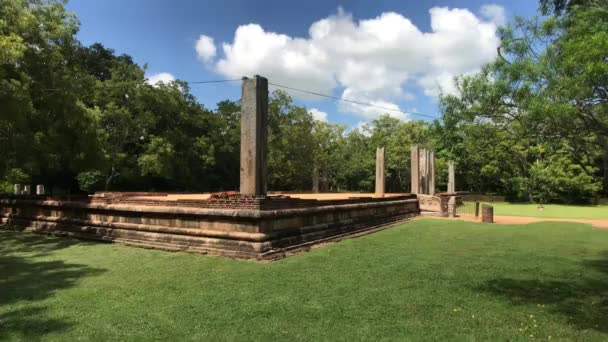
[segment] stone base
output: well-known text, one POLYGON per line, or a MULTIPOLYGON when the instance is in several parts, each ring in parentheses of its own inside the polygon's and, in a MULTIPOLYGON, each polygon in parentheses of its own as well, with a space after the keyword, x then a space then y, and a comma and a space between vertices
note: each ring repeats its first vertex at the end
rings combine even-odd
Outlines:
POLYGON ((357 198, 324 201, 297 199, 282 196, 272 197, 250 197, 230 194, 223 196, 212 196, 208 200, 186 202, 137 200, 130 196, 106 196, 102 198, 90 197, 74 199, 56 199, 40 196, 9 196, 0 198, 0 224, 8 227, 65 236, 114 242, 137 246, 174 251, 184 251, 249 259, 271 259, 283 257, 289 250, 310 248, 314 244, 343 238, 379 229, 388 225, 401 222, 419 213, 418 202, 414 196, 405 196, 382 198, 357 198))

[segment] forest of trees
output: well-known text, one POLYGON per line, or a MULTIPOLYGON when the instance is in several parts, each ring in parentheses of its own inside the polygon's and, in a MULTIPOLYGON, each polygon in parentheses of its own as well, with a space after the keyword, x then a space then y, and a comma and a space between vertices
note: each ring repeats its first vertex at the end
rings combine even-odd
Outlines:
MULTIPOLYGON (((540 4, 540 18, 520 19, 500 30, 501 41, 496 62, 484 66, 479 74, 457 78, 458 93, 440 96, 441 119, 431 122, 398 120, 385 114, 361 129, 349 130, 344 126, 318 121, 303 107, 295 105, 287 93, 278 91, 271 94, 269 126, 269 190, 311 190, 313 170, 318 169, 328 191, 372 191, 376 146, 387 147, 387 191, 409 191, 410 144, 415 144, 436 149, 438 190, 446 189, 448 159, 457 162, 457 190, 504 194, 513 200, 583 202, 608 193, 608 0, 543 0, 540 4)), ((83 46, 76 37, 80 22, 57 0, 0 0, 0 191, 10 192, 14 183, 46 184, 49 191, 60 192, 91 192, 100 190, 211 191, 238 190, 239 174, 240 111, 238 102, 222 101, 212 110, 198 103, 185 82, 177 81, 152 86, 146 82, 144 67, 100 44, 83 46)))

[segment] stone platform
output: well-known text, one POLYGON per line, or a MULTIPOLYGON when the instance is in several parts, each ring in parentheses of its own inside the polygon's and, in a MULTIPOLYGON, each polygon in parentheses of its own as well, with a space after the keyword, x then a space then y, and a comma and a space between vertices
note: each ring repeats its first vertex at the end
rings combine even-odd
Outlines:
POLYGON ((415 195, 403 194, 387 194, 382 197, 375 197, 371 194, 280 194, 265 196, 245 196, 232 193, 204 194, 120 193, 103 193, 92 196, 66 198, 28 195, 0 195, 0 223, 3 227, 22 229, 81 238, 108 241, 144 247, 176 251, 185 251, 247 259, 278 259, 295 250, 306 249, 317 243, 335 240, 376 230, 391 224, 397 223, 419 214, 420 208, 415 195))

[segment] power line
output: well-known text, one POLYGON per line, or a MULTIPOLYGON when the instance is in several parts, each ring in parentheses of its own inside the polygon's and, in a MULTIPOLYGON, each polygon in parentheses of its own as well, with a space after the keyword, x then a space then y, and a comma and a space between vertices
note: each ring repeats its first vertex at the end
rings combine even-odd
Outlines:
POLYGON ((217 83, 228 82, 241 81, 242 79, 240 78, 238 79, 234 79, 216 80, 196 81, 191 82, 187 82, 185 83, 192 84, 200 84, 217 83))
POLYGON ((327 98, 333 99, 339 101, 351 103, 380 109, 393 111, 402 113, 408 115, 415 115, 433 119, 437 119, 437 117, 432 116, 420 113, 412 112, 407 112, 397 109, 379 106, 368 103, 352 100, 345 99, 330 95, 320 93, 312 91, 301 89, 291 87, 277 84, 271 82, 267 82, 270 84, 282 88, 301 92, 327 98))

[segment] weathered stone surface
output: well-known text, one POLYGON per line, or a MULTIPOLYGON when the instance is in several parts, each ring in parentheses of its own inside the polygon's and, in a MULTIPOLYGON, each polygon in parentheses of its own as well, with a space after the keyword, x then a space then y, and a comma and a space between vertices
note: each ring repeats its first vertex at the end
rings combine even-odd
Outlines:
POLYGON ((22 194, 23 188, 21 184, 14 184, 14 193, 15 195, 19 195, 22 194))
POLYGON ((451 161, 448 161, 448 187, 447 192, 451 194, 452 194, 456 192, 455 187, 455 168, 454 161, 449 160, 451 161))
POLYGON ((433 195, 435 194, 435 162, 434 151, 429 150, 428 153, 428 159, 427 157, 428 163, 428 194, 433 195))
POLYGON ((418 201, 412 196, 376 198, 363 198, 323 201, 247 196, 226 193, 214 197, 210 202, 222 201, 223 209, 192 207, 184 207, 176 202, 150 206, 145 200, 139 203, 125 199, 114 204, 109 198, 94 200, 90 198, 77 201, 0 197, 0 224, 73 237, 95 239, 168 250, 180 250, 242 258, 274 258, 287 250, 328 240, 341 238, 367 231, 372 231, 383 225, 404 220, 419 213, 418 201), (255 209, 245 209, 252 203, 257 203, 255 209), (265 203, 274 203, 265 209, 265 203))
POLYGON ((385 147, 377 147, 376 154, 376 171, 375 192, 376 196, 383 196, 385 192, 385 147))
POLYGON ((493 223, 493 207, 492 205, 484 204, 482 206, 482 222, 487 223, 493 223))
POLYGON ((456 216, 456 198, 455 196, 451 196, 449 199, 448 204, 448 217, 451 218, 455 218, 456 216))
POLYGON ((45 195, 45 189, 44 185, 40 184, 39 183, 36 187, 36 195, 45 195))
POLYGON ((240 171, 240 190, 241 194, 258 196, 267 194, 266 172, 268 117, 268 79, 256 75, 253 79, 244 79, 242 85, 241 110, 241 130, 240 171))
POLYGON ((23 189, 21 193, 25 195, 30 195, 31 193, 31 186, 29 185, 23 185, 23 189))
POLYGON ((410 171, 411 175, 411 194, 420 194, 420 186, 419 163, 419 147, 416 145, 411 145, 411 167, 410 171))

